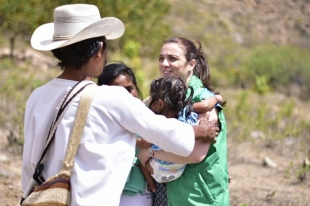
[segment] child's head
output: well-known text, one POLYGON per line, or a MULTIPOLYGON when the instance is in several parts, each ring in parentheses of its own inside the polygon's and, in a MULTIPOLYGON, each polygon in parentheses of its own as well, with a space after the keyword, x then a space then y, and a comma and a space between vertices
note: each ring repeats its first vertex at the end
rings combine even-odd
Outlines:
POLYGON ((181 78, 175 77, 161 77, 163 78, 156 79, 152 81, 150 91, 150 97, 151 101, 149 107, 154 113, 164 115, 170 118, 177 118, 181 110, 187 106, 189 106, 191 111, 192 105, 192 99, 193 91, 191 87, 191 94, 186 101, 186 96, 187 88, 185 84, 181 78))
POLYGON ((108 85, 121 86, 123 87, 130 93, 135 97, 137 97, 142 98, 142 94, 139 89, 137 85, 137 83, 133 70, 125 65, 126 64, 119 62, 115 62, 117 63, 112 63, 105 66, 102 73, 98 78, 98 85, 108 85))

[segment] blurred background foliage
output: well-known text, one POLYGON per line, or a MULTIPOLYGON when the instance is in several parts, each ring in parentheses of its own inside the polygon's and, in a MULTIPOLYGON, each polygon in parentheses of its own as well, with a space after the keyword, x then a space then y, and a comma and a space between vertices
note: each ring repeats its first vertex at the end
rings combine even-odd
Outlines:
POLYGON ((56 63, 49 52, 42 53, 49 59, 48 69, 42 69, 42 62, 37 64, 34 57, 28 55, 26 51, 32 50, 29 43, 31 35, 35 28, 44 23, 53 22, 53 9, 60 5, 72 3, 86 3, 98 5, 102 17, 114 16, 122 20, 126 27, 125 34, 120 39, 109 42, 109 61, 122 61, 135 70, 140 88, 145 98, 148 94, 150 81, 159 76, 157 59, 163 40, 173 36, 181 36, 200 41, 210 64, 213 87, 223 93, 228 102, 226 115, 230 132, 240 138, 249 136, 253 131, 258 131, 268 136, 276 136, 280 134, 286 136, 292 136, 309 135, 309 115, 303 115, 303 110, 294 111, 300 101, 309 102, 310 96, 310 45, 309 18, 310 10, 307 2, 299 1, 292 5, 287 3, 276 6, 276 1, 272 1, 268 4, 261 1, 226 1, 222 0, 216 1, 202 0, 198 1, 154 0, 90 0, 84 1, 74 0, 9 0, 0 0, 0 41, 1 49, 0 70, 2 74, 0 78, 0 119, 1 129, 14 131, 16 136, 22 137, 23 113, 26 101, 33 89, 45 83, 55 76, 60 72, 55 67, 56 63), (280 101, 270 101, 279 94, 287 95, 280 101), (299 122, 294 120, 300 115, 303 117, 299 122), (251 104, 252 100, 261 104, 251 104), (283 123, 283 117, 288 119, 283 123))

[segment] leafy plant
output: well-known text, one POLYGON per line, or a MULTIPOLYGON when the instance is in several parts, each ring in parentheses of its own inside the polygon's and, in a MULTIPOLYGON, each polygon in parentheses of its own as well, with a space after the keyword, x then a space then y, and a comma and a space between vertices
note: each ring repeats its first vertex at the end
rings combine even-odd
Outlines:
MULTIPOLYGON (((242 68, 240 72, 242 75, 238 81, 242 81, 246 88, 251 88, 263 94, 269 91, 274 91, 285 90, 292 84, 306 87, 307 92, 310 93, 310 85, 306 82, 310 82, 310 51, 291 46, 283 46, 265 45, 255 47, 245 59, 241 65, 242 68)), ((234 82, 237 84, 240 82, 234 82)))

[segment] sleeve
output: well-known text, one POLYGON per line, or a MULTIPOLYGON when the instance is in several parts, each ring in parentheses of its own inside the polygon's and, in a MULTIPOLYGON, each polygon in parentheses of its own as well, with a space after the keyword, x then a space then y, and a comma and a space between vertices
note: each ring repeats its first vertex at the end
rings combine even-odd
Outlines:
MULTIPOLYGON (((209 98, 213 96, 215 96, 215 94, 207 89, 208 88, 204 88, 201 93, 201 100, 204 100, 209 98)), ((221 105, 218 103, 214 106, 219 109, 219 112, 222 108, 221 105)))
POLYGON ((119 94, 114 96, 114 98, 109 98, 110 103, 109 106, 109 113, 114 117, 112 118, 121 125, 127 130, 131 132, 139 135, 149 142, 159 146, 164 150, 179 155, 184 156, 188 156, 192 151, 194 147, 195 137, 193 127, 185 123, 180 122, 176 119, 172 118, 167 118, 161 115, 156 115, 148 108, 138 99, 133 97, 124 89, 120 87, 109 87, 112 89, 118 91, 112 92, 119 94))
POLYGON ((214 94, 214 93, 210 91, 206 88, 203 88, 203 89, 200 95, 202 100, 205 99, 209 98, 215 95, 214 94))

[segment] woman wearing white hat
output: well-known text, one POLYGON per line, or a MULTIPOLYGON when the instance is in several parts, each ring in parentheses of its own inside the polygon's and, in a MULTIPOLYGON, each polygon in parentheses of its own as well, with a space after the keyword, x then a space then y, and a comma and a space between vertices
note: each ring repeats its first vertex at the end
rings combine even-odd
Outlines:
MULTIPOLYGON (((74 164, 71 176, 71 205, 107 205, 112 206, 117 205, 131 167, 135 149, 135 134, 141 135, 148 141, 160 146, 165 150, 179 155, 186 156, 190 154, 194 146, 194 140, 203 138, 213 140, 217 133, 217 127, 213 124, 203 121, 204 125, 193 127, 173 119, 168 119, 154 114, 139 100, 133 97, 122 87, 102 86, 96 88, 74 164)), ((35 166, 39 159, 46 142, 47 136, 56 111, 66 94, 78 83, 82 86, 91 83, 93 77, 98 77, 102 72, 107 53, 107 44, 105 40, 116 39, 123 35, 125 29, 123 24, 119 19, 112 17, 101 18, 98 8, 93 5, 76 4, 57 7, 54 12, 54 23, 45 24, 37 28, 32 35, 31 44, 34 49, 45 51, 51 51, 59 61, 58 65, 63 71, 61 75, 35 90, 27 101, 25 113, 24 128, 25 139, 23 156, 22 177, 22 187, 25 191, 32 177, 35 166)), ((46 179, 58 173, 61 169, 78 105, 81 96, 79 93, 72 101, 57 128, 56 135, 44 161, 45 167, 42 174, 46 179)))

